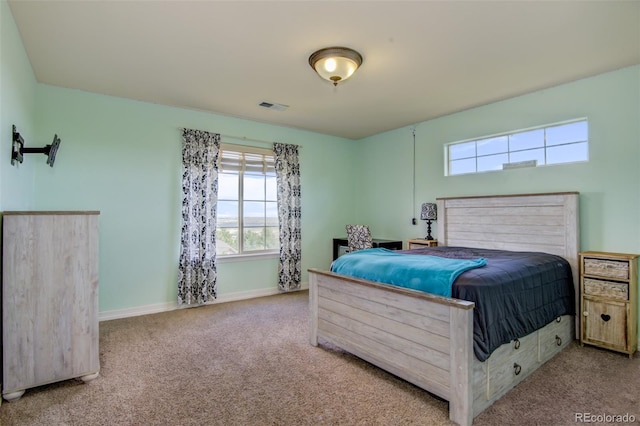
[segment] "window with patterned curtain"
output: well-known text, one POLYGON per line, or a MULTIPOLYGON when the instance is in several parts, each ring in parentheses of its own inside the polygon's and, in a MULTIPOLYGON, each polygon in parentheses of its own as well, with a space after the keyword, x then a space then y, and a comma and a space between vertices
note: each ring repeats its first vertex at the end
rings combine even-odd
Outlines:
POLYGON ((275 253, 279 251, 279 240, 276 175, 273 150, 222 143, 218 165, 219 171, 217 229, 217 255, 224 257, 275 253))
POLYGON ((274 143, 275 167, 277 181, 277 197, 280 243, 279 279, 279 289, 284 292, 300 289, 301 285, 302 266, 301 261, 301 191, 298 146, 289 144, 274 143))
POLYGON ((201 304, 215 300, 217 293, 216 247, 216 212, 218 176, 217 163, 220 147, 220 135, 199 130, 183 129, 182 169, 182 220, 178 283, 178 304, 194 305, 201 304))

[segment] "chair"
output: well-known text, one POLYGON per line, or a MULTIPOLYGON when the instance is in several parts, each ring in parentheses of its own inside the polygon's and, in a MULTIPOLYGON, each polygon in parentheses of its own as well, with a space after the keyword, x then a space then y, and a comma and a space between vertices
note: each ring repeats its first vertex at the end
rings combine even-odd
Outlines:
POLYGON ((347 235, 347 243, 348 247, 347 252, 353 252, 359 250, 371 248, 373 247, 372 238, 370 230, 367 225, 346 225, 347 235))

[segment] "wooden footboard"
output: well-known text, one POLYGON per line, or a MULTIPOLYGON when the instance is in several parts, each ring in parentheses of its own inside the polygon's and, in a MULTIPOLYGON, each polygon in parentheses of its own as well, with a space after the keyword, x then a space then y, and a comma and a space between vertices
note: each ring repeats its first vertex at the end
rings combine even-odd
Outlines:
POLYGON ((501 346, 484 362, 478 361, 473 353, 473 302, 442 297, 399 287, 344 276, 325 271, 310 269, 309 273, 310 305, 310 343, 316 347, 319 339, 333 344, 448 401, 450 419, 460 425, 470 425, 475 417, 574 340, 574 316, 567 315, 524 337, 501 346))
POLYGON ((408 289, 342 276, 329 272, 311 269, 309 273, 310 303, 310 343, 315 346, 321 338, 389 372, 449 401, 450 407, 450 419, 460 425, 470 425, 473 418, 472 362, 474 358, 472 340, 474 303, 470 302, 437 296, 408 289))

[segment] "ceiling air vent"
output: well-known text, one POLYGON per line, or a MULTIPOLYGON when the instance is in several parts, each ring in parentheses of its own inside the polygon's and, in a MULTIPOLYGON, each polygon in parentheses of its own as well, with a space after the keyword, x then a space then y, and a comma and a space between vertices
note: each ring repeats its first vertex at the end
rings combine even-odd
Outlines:
POLYGON ((267 102, 262 102, 258 104, 258 105, 262 107, 274 110, 281 111, 285 111, 288 107, 288 105, 285 105, 267 102))

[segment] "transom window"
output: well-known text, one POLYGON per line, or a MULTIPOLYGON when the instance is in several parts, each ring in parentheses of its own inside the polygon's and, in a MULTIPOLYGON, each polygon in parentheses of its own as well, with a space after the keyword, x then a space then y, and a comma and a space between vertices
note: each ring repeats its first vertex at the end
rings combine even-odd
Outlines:
POLYGON ((279 252, 279 236, 277 206, 277 189, 273 150, 234 145, 222 144, 219 159, 216 241, 216 254, 220 256, 279 252))
POLYGON ((445 146, 445 152, 447 168, 446 175, 455 175, 484 172, 518 167, 539 166, 584 161, 588 161, 588 124, 586 118, 511 133, 452 143, 445 146))

